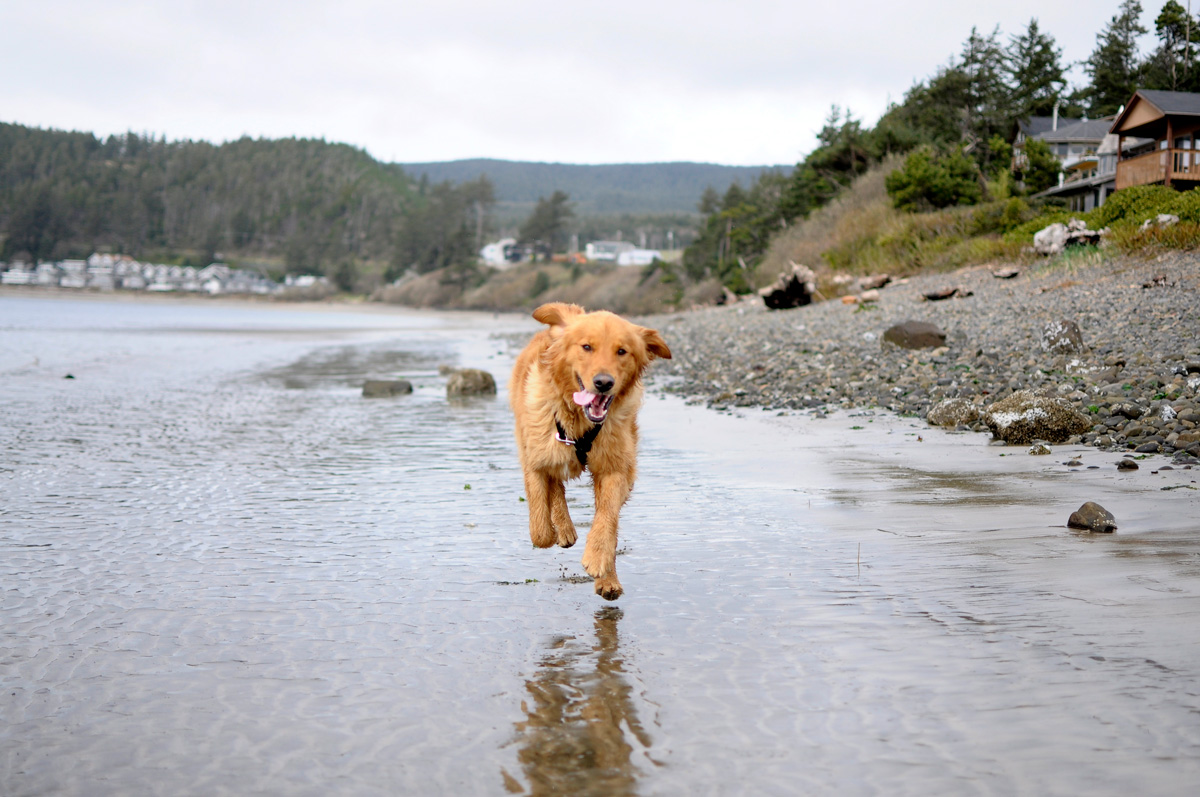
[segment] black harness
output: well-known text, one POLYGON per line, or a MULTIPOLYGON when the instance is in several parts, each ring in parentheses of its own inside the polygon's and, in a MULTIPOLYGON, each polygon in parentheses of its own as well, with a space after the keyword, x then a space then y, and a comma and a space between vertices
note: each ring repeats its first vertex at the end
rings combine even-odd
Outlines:
POLYGON ((583 436, 576 440, 568 438, 565 431, 560 422, 556 418, 555 423, 557 431, 557 441, 574 447, 576 455, 581 467, 586 468, 588 455, 597 436, 602 428, 602 424, 597 424, 588 429, 583 436))

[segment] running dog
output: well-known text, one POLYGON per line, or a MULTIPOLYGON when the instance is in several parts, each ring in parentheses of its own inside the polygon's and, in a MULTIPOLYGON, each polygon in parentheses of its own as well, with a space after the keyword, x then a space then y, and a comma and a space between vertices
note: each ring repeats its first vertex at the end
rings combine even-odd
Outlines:
POLYGON ((578 538, 566 504, 565 482, 591 471, 596 509, 581 562, 593 580, 596 593, 607 600, 616 600, 623 592, 615 567, 619 514, 635 482, 638 432, 636 416, 643 397, 642 374, 654 358, 671 359, 671 352, 658 331, 638 326, 606 311, 587 312, 577 305, 550 302, 535 309, 533 318, 549 327, 537 333, 516 360, 510 384, 510 399, 515 418, 515 434, 525 482, 531 540, 536 547, 571 547, 578 538))

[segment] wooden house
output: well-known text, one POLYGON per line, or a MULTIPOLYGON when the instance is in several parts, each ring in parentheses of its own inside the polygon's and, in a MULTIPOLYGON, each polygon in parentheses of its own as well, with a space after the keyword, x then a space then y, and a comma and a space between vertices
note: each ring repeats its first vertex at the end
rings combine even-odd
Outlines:
POLYGON ((1200 93, 1139 89, 1116 119, 1109 131, 1118 138, 1115 186, 1117 190, 1138 185, 1161 184, 1181 190, 1191 189, 1200 185, 1200 99, 1200 93), (1132 138, 1146 139, 1133 147, 1126 146, 1126 140, 1132 138))

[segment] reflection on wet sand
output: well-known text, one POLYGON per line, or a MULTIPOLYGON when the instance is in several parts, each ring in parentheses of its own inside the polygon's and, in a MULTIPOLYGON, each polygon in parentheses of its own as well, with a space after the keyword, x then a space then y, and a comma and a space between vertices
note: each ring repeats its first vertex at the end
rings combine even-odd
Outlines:
MULTIPOLYGON (((589 648, 570 637, 554 638, 534 677, 525 683, 531 701, 521 701, 526 720, 516 723, 518 755, 531 794, 615 795, 636 793, 637 770, 632 762, 633 742, 649 749, 651 740, 641 722, 631 699, 632 689, 624 674, 617 629, 622 613, 618 607, 604 607, 594 614, 595 644, 589 648)), ((525 793, 518 780, 502 769, 505 787, 512 793, 525 793)))

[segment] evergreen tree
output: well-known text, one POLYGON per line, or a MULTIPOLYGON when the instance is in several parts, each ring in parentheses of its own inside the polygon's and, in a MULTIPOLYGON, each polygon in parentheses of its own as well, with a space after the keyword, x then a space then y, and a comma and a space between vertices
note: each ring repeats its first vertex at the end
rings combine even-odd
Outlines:
POLYGON ((569 195, 560 190, 556 190, 549 199, 540 197, 534 210, 519 230, 519 241, 524 244, 531 244, 538 247, 547 254, 564 251, 566 247, 567 225, 575 213, 569 203, 569 195))
POLYGON ((1200 26, 1195 19, 1190 19, 1184 7, 1174 0, 1167 0, 1155 22, 1155 29, 1159 42, 1158 48, 1148 56, 1143 68, 1143 79, 1141 83, 1142 88, 1188 91, 1195 90, 1196 79, 1192 67, 1192 52, 1197 42, 1200 42, 1200 26))
POLYGON ((1127 102, 1137 88, 1140 75, 1136 38, 1148 31, 1138 22, 1142 9, 1138 0, 1123 0, 1118 12, 1097 37, 1097 46, 1083 68, 1091 81, 1085 91, 1091 115, 1096 118, 1113 114, 1127 102))
POLYGON ((1005 72, 1012 91, 1010 108, 1016 118, 1050 115, 1061 96, 1066 84, 1062 62, 1062 50, 1057 47, 1053 36, 1040 32, 1037 18, 1032 18, 1023 33, 1012 37, 1005 53, 1005 72))

